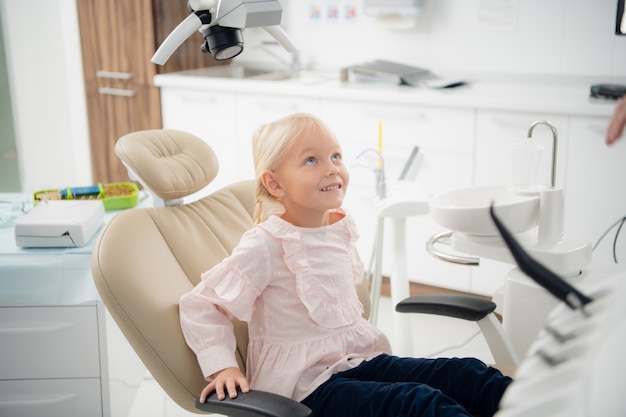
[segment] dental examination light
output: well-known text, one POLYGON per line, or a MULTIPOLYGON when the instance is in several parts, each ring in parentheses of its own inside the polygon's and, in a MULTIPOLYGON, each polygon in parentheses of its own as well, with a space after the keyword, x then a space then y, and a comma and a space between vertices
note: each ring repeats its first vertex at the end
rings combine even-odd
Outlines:
POLYGON ((164 65, 177 48, 196 31, 200 31, 205 39, 201 49, 205 53, 210 52, 214 59, 220 61, 232 59, 243 51, 243 41, 242 28, 259 27, 263 29, 273 37, 289 52, 294 52, 298 49, 279 25, 282 17, 282 8, 279 0, 188 0, 188 6, 192 13, 179 24, 168 36, 157 50, 151 60, 155 64, 164 65))

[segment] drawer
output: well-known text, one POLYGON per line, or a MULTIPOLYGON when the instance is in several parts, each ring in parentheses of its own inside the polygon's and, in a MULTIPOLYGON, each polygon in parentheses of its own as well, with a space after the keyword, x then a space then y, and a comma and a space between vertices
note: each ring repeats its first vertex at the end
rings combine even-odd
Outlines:
POLYGON ((103 417, 103 408, 100 381, 96 379, 65 379, 53 380, 34 380, 0 381, 0 416, 23 417, 43 416, 50 417, 65 417, 69 416, 92 417, 103 417))
POLYGON ((0 379, 26 379, 92 377, 100 377, 100 361, 97 310, 95 305, 88 306, 40 307, 5 307, 0 309, 0 379))

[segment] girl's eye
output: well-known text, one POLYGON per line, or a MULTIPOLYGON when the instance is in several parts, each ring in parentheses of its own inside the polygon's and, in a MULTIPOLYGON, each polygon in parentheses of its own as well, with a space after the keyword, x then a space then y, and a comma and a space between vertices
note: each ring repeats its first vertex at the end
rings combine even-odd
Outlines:
POLYGON ((333 160, 338 161, 342 159, 341 154, 334 154, 332 157, 333 160))
POLYGON ((314 164, 316 163, 316 159, 314 157, 310 157, 305 160, 305 164, 308 165, 314 164))

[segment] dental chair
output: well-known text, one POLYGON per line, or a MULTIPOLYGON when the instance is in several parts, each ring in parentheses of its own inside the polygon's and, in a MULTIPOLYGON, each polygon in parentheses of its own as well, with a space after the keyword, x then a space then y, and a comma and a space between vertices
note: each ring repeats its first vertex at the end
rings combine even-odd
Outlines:
MULTIPOLYGON (((94 246, 92 258, 92 274, 97 289, 106 307, 124 335, 156 381, 175 403, 187 410, 196 413, 216 413, 237 417, 261 416, 290 417, 304 417, 311 413, 307 407, 290 399, 266 392, 253 391, 233 399, 217 400, 214 393, 201 405, 197 399, 206 384, 194 354, 187 346, 179 324, 178 303, 180 296, 189 291, 199 282, 201 274, 230 254, 244 232, 254 226, 255 186, 253 180, 238 182, 192 202, 185 202, 185 198, 203 189, 217 175, 218 165, 216 156, 210 147, 200 139, 185 132, 159 129, 131 133, 119 139, 114 150, 132 175, 151 193, 160 207, 131 209, 117 213, 102 229, 94 246)), ((398 306, 399 311, 446 315, 484 323, 489 327, 495 326, 493 312, 496 304, 483 299, 459 296, 410 297, 398 306)), ((245 371, 248 338, 246 324, 234 320, 237 343, 236 355, 240 368, 245 371)), ((487 340, 497 363, 517 364, 509 353, 495 354, 499 350, 506 353, 507 345, 496 330, 491 341, 487 340)), ((359 287, 359 296, 368 315, 370 302, 368 286, 364 284, 359 287)))

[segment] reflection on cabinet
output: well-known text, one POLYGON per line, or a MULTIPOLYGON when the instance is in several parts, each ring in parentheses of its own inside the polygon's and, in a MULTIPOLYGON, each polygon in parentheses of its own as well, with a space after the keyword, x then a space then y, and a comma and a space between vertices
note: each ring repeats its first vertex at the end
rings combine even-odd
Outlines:
POLYGON ((114 144, 121 135, 134 131, 161 127, 160 99, 158 90, 153 84, 154 74, 211 66, 215 64, 209 54, 200 53, 201 35, 186 42, 175 52, 165 66, 158 66, 149 62, 152 55, 172 29, 189 14, 184 2, 161 0, 77 0, 77 6, 80 28, 92 161, 94 181, 103 182, 126 181, 128 177, 126 170, 114 153, 114 144))

